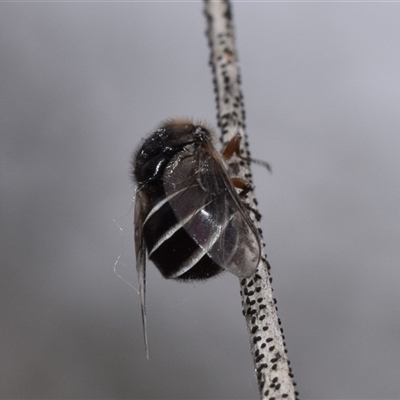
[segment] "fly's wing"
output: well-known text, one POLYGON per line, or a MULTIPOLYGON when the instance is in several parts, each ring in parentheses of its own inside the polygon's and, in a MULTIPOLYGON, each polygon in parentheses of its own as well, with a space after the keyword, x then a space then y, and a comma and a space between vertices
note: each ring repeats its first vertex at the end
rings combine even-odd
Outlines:
POLYGON ((247 277, 254 273, 259 263, 261 253, 260 238, 229 177, 220 156, 210 142, 206 142, 193 154, 181 153, 173 158, 166 168, 164 175, 164 187, 167 198, 177 218, 184 228, 210 258, 220 266, 225 269, 240 277, 247 277))
POLYGON ((148 350, 147 330, 146 323, 146 306, 145 301, 146 279, 146 251, 143 234, 143 224, 145 216, 145 210, 147 203, 147 198, 143 190, 139 188, 136 192, 135 203, 134 221, 135 237, 135 243, 136 263, 139 285, 139 292, 141 303, 141 307, 143 330, 146 355, 149 359, 148 350))

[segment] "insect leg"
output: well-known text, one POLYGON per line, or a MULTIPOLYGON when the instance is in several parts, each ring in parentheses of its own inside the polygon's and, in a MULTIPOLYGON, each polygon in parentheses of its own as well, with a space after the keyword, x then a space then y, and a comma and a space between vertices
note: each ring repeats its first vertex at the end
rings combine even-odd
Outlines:
POLYGON ((242 138, 240 134, 236 134, 228 143, 224 149, 221 154, 222 158, 226 161, 228 161, 234 154, 240 158, 242 158, 240 154, 240 146, 241 138, 242 138))
POLYGON ((243 190, 238 194, 242 197, 246 195, 252 188, 252 185, 246 180, 242 178, 236 177, 232 177, 231 180, 232 184, 237 188, 243 190))
MULTIPOLYGON (((251 184, 246 180, 241 178, 236 177, 232 177, 231 180, 234 186, 239 189, 243 189, 242 190, 239 194, 240 198, 246 195, 252 188, 251 184)), ((255 216, 255 217, 258 221, 262 218, 259 212, 249 205, 245 203, 245 205, 249 211, 253 212, 255 216)))
POLYGON ((242 137, 240 134, 236 134, 228 143, 222 152, 221 155, 224 160, 227 161, 234 155, 242 160, 247 162, 251 162, 266 167, 271 173, 272 169, 272 168, 270 164, 264 161, 255 159, 249 157, 245 157, 241 156, 240 151, 240 144, 242 137))

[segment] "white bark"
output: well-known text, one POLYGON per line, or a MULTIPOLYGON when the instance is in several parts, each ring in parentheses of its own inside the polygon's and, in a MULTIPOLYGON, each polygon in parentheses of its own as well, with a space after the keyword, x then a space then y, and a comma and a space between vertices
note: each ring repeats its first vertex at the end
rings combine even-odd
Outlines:
MULTIPOLYGON (((298 394, 295 392, 293 379, 285 347, 284 338, 273 295, 271 285, 272 279, 269 274, 269 265, 264 254, 255 274, 250 278, 240 280, 243 309, 248 328, 256 375, 260 391, 260 399, 295 399, 298 394)), ((240 78, 237 61, 237 53, 235 48, 233 24, 230 5, 228 0, 218 1, 205 0, 205 15, 207 19, 207 35, 211 52, 210 63, 213 73, 218 115, 218 124, 222 133, 222 141, 225 145, 235 134, 240 133, 244 139, 241 144, 241 152, 244 157, 249 157, 248 143, 245 128, 245 116, 242 93, 240 87, 240 78)), ((250 166, 243 162, 238 162, 234 167, 234 171, 239 176, 251 181, 250 166)), ((256 210, 257 203, 251 190, 247 199, 250 206, 256 210)), ((254 222, 259 229, 259 222, 255 218, 254 222)))

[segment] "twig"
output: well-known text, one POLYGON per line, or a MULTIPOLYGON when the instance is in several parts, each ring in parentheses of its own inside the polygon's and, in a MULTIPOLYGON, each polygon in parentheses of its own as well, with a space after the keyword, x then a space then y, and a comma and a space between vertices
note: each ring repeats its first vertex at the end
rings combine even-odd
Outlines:
MULTIPOLYGON (((251 347, 261 399, 295 399, 298 394, 294 389, 293 377, 286 352, 283 333, 277 313, 276 301, 273 297, 269 272, 270 267, 264 255, 253 277, 240 280, 243 309, 249 332, 251 347)), ((207 21, 207 35, 211 52, 210 63, 213 73, 218 114, 217 115, 218 123, 222 133, 221 139, 224 144, 228 143, 233 136, 239 133, 246 139, 241 144, 241 152, 244 157, 250 157, 248 147, 247 136, 245 132, 245 116, 242 93, 240 87, 240 77, 237 62, 237 56, 234 43, 234 35, 231 8, 228 0, 217 1, 205 0, 205 14, 207 21)), ((243 161, 233 166, 236 175, 251 181, 250 167, 243 161)), ((247 199, 252 209, 256 209, 257 203, 251 191, 247 199)), ((255 224, 259 226, 259 215, 256 210, 255 224)))

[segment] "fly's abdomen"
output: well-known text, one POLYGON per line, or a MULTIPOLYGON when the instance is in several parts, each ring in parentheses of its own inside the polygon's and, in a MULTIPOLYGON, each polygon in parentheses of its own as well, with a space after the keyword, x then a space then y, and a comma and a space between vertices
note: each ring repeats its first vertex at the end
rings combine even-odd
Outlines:
MULTIPOLYGON (((190 280, 207 279, 221 272, 222 268, 212 261, 204 248, 200 247, 197 243, 186 231, 184 227, 185 221, 179 220, 176 216, 169 203, 165 197, 154 204, 144 223, 143 232, 145 241, 148 252, 149 259, 153 261, 165 278, 184 280, 190 280)), ((189 215, 188 219, 194 217, 189 215)))

